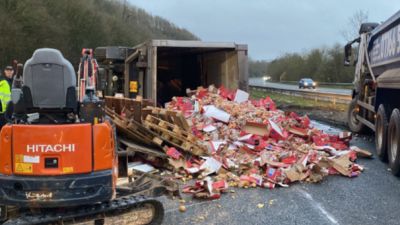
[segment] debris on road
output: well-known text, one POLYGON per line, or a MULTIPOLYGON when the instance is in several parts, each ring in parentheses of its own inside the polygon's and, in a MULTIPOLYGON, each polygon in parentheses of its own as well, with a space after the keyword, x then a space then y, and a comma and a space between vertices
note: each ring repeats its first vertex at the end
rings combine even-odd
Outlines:
POLYGON ((180 205, 179 207, 179 211, 182 212, 186 212, 186 207, 184 205, 180 205))
POLYGON ((357 156, 367 158, 372 158, 373 156, 374 155, 370 152, 366 150, 360 148, 356 146, 351 146, 350 149, 354 150, 357 154, 357 156))
POLYGON ((269 199, 269 204, 270 206, 274 204, 275 199, 271 199, 270 201, 269 199))
POLYGON ((201 87, 196 90, 188 90, 189 97, 175 97, 163 108, 159 108, 144 100, 110 98, 106 101, 108 114, 114 121, 120 133, 133 140, 138 140, 145 148, 158 149, 162 154, 166 154, 166 160, 154 154, 144 161, 160 169, 173 178, 191 182, 183 188, 183 192, 192 194, 196 198, 216 199, 230 187, 240 187, 244 188, 259 187, 272 189, 276 187, 288 187, 291 183, 299 181, 316 183, 322 181, 325 176, 337 174, 348 177, 356 177, 363 171, 363 167, 355 163, 357 157, 371 157, 372 154, 355 146, 348 146, 352 136, 351 132, 341 132, 335 135, 325 133, 313 127, 308 116, 300 116, 294 112, 285 112, 277 109, 274 102, 269 98, 255 100, 249 98, 249 94, 241 90, 233 91, 222 87, 218 88, 211 86, 206 89, 201 87))

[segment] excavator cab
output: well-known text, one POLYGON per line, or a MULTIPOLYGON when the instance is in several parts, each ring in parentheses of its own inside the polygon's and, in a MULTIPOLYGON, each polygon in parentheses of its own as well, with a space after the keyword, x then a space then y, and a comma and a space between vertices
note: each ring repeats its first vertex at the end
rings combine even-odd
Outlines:
POLYGON ((73 115, 77 112, 76 78, 73 66, 66 60, 58 50, 52 49, 39 49, 33 54, 32 58, 27 61, 24 67, 23 76, 23 84, 22 88, 13 88, 12 92, 13 110, 13 116, 17 123, 52 124, 69 123, 74 123, 75 119, 73 115))
POLYGON ((117 173, 117 158, 115 150, 115 136, 111 124, 105 120, 100 101, 83 103, 78 100, 76 74, 70 62, 64 58, 60 51, 55 49, 43 48, 35 51, 30 59, 25 63, 23 73, 23 87, 12 89, 12 98, 13 112, 9 123, 2 128, 0 136, 0 205, 13 205, 21 207, 55 207, 76 206, 111 200, 115 197, 117 173))

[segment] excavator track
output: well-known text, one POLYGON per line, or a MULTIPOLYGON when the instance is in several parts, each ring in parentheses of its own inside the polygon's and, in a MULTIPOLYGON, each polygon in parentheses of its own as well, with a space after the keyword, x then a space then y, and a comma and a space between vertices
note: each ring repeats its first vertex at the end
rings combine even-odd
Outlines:
POLYGON ((167 178, 157 175, 144 173, 128 178, 128 183, 121 183, 116 187, 117 195, 116 199, 106 202, 98 203, 91 205, 85 205, 73 207, 59 208, 19 208, 15 206, 0 206, 0 225, 42 225, 46 224, 57 225, 55 224, 102 225, 116 224, 121 225, 143 225, 147 224, 154 225, 161 224, 164 217, 164 208, 161 202, 156 199, 158 197, 168 193, 169 195, 181 197, 178 184, 167 178))
POLYGON ((24 212, 20 212, 16 218, 11 218, 2 225, 26 225, 63 224, 96 225, 111 224, 142 225, 147 224, 156 225, 162 223, 164 215, 164 209, 162 203, 155 199, 142 196, 131 196, 123 196, 109 202, 99 203, 94 205, 84 206, 80 206, 75 208, 53 209, 40 210, 39 212, 32 212, 30 209, 24 212))

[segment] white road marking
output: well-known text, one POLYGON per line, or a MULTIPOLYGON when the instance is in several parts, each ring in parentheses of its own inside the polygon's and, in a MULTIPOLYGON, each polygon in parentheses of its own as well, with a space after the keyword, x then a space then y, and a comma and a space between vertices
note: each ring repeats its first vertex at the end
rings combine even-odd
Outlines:
POLYGON ((339 225, 339 223, 330 213, 326 211, 322 205, 313 199, 313 198, 309 193, 302 189, 297 187, 294 187, 294 189, 295 189, 300 193, 307 199, 309 200, 313 207, 319 210, 332 224, 336 224, 339 225))
MULTIPOLYGON (((309 201, 314 208, 321 212, 321 214, 325 216, 331 223, 335 225, 339 225, 339 223, 335 217, 324 209, 324 208, 321 204, 314 200, 312 196, 306 191, 298 187, 293 187, 293 189, 294 189, 298 192, 304 197, 309 200, 309 201)), ((186 204, 185 207, 188 208, 205 204, 210 204, 210 201, 201 201, 202 202, 197 202, 190 204, 186 204)), ((169 213, 180 210, 178 209, 180 208, 174 208, 166 210, 165 209, 165 213, 169 213)), ((217 200, 219 199, 215 200, 212 200, 211 202, 219 201, 217 200)))

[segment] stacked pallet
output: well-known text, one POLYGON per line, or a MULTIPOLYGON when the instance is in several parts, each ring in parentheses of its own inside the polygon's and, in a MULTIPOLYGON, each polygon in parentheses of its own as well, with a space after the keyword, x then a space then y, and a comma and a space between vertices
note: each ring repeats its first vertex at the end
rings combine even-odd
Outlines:
POLYGON ((197 137, 191 134, 191 126, 181 112, 154 107, 150 100, 142 99, 133 99, 110 97, 106 97, 106 105, 105 109, 106 113, 111 119, 115 125, 119 134, 128 139, 137 143, 150 147, 156 147, 160 152, 164 152, 167 148, 172 147, 179 149, 191 154, 199 156, 207 154, 207 148, 199 141, 197 137))
POLYGON ((176 147, 190 153, 194 155, 201 156, 205 155, 207 152, 207 148, 199 141, 197 137, 186 131, 179 126, 175 124, 170 123, 162 119, 152 115, 148 115, 143 123, 145 127, 154 132, 160 135, 161 138, 172 146, 176 147))

